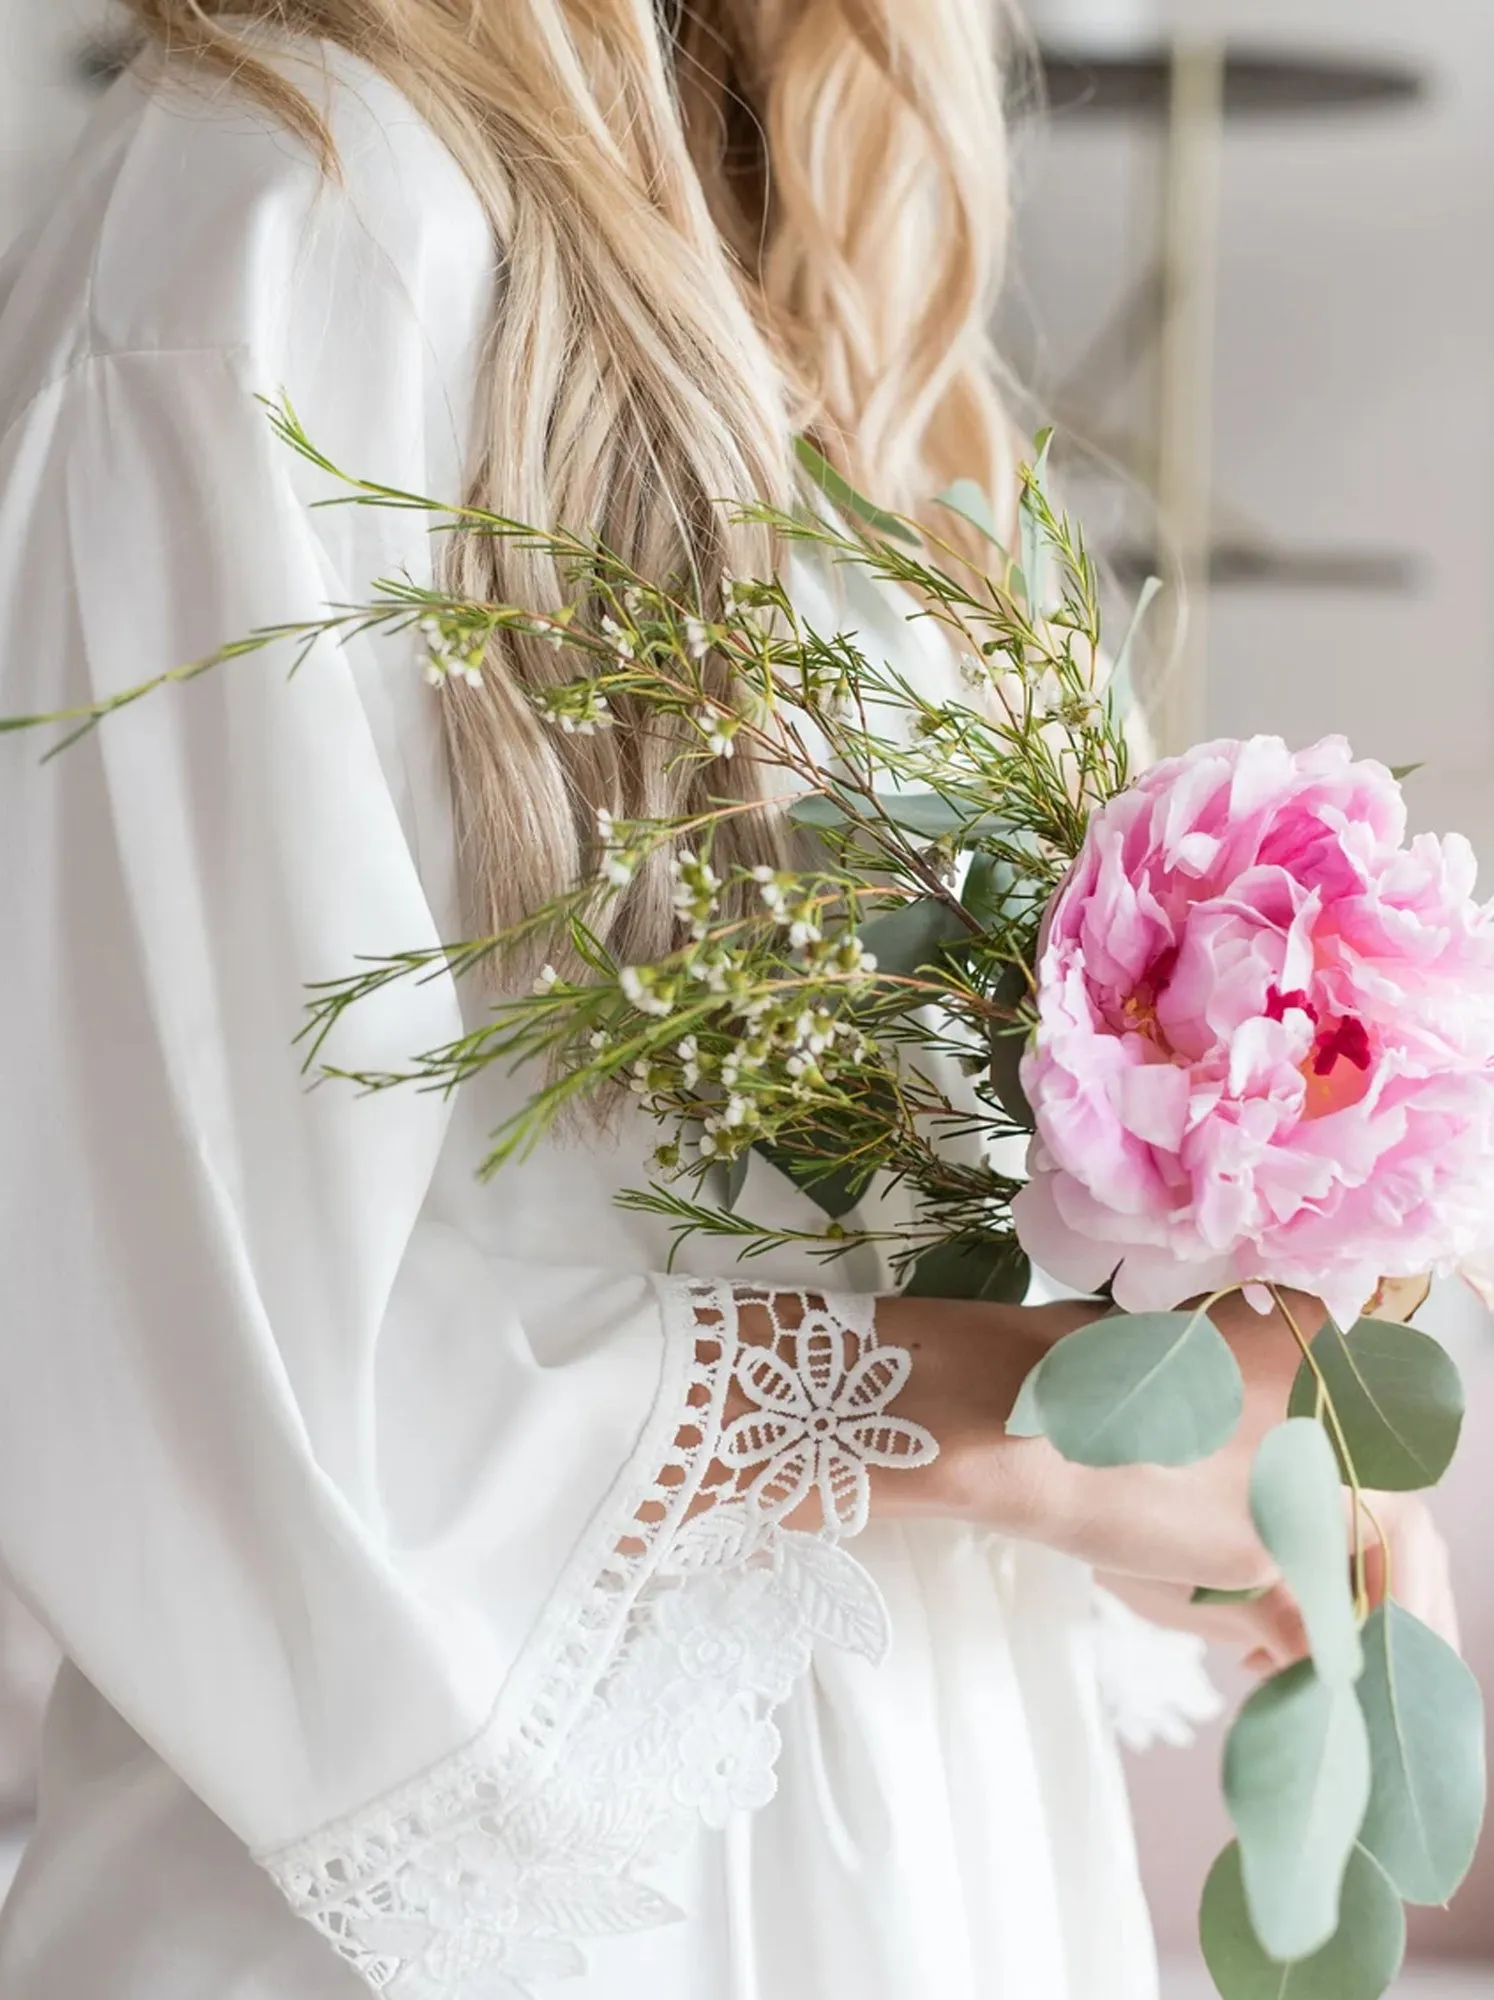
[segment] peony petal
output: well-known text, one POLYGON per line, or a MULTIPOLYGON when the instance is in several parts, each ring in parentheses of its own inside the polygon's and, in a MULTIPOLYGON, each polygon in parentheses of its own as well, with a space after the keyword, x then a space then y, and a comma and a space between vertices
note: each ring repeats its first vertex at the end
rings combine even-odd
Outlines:
POLYGON ((1171 855, 1172 864, 1182 873, 1196 877, 1206 876, 1218 856, 1221 844, 1216 837, 1196 831, 1178 841, 1171 855))
POLYGON ((1458 1274, 1490 1312, 1494 1312, 1494 1250, 1487 1246, 1462 1261, 1458 1268, 1458 1274))
POLYGON ((1170 1063, 1149 1062, 1123 1071, 1111 1081, 1110 1094, 1123 1127, 1142 1142, 1176 1152, 1181 1145, 1186 1127, 1190 1090, 1189 1072, 1170 1063))
POLYGON ((1236 1274, 1232 1258, 1216 1258, 1185 1262, 1165 1250, 1144 1246, 1128 1252, 1115 1275, 1113 1293, 1117 1305, 1125 1312, 1139 1313, 1171 1310, 1190 1298, 1219 1290, 1235 1282, 1236 1274))
POLYGON ((1057 1207, 1053 1191, 1057 1175, 1040 1171, 1014 1196, 1010 1211, 1019 1240, 1036 1267, 1083 1295, 1098 1292, 1114 1271, 1120 1252, 1113 1246, 1100 1244, 1068 1228, 1057 1207))
POLYGON ((1378 1270, 1371 1272, 1367 1266, 1335 1274, 1319 1281, 1316 1290, 1337 1326, 1345 1333, 1354 1327, 1362 1315, 1366 1301, 1372 1297, 1381 1277, 1378 1270))
POLYGON ((1116 1298, 1131 1309, 1167 1306, 1196 1290, 1265 1277, 1317 1292, 1346 1323, 1384 1276, 1451 1268, 1494 1235, 1494 913, 1474 904, 1474 856, 1462 838, 1407 837, 1404 798, 1383 766, 1356 761, 1341 737, 1298 751, 1265 737, 1205 744, 1154 768, 1093 815, 1081 852, 1043 921, 1037 968, 1037 1026, 1022 1069, 1038 1132, 1028 1160, 1035 1179, 1014 1203, 1020 1236, 1037 1263, 1065 1282, 1092 1291, 1116 1263, 1116 1298))

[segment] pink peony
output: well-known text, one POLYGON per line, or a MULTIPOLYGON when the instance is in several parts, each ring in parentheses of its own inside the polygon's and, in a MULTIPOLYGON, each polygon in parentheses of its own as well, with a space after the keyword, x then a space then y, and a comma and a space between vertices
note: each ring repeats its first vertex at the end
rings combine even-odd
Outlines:
POLYGON ((1355 761, 1341 737, 1294 754, 1276 737, 1208 743, 1155 768, 1093 815, 1081 855, 1050 911, 1037 969, 1039 1026, 1021 1074, 1036 1120, 1028 1184, 1014 1206, 1021 1241, 1044 1269, 1086 1292, 1113 1276, 1116 1301, 1127 1310, 1159 1309, 1236 1282, 1274 1281, 1321 1295, 1341 1324, 1351 1324, 1382 1278, 1445 1270, 1494 1239, 1494 912, 1474 902, 1475 858, 1462 836, 1419 836, 1407 846, 1401 790, 1383 765, 1355 761))

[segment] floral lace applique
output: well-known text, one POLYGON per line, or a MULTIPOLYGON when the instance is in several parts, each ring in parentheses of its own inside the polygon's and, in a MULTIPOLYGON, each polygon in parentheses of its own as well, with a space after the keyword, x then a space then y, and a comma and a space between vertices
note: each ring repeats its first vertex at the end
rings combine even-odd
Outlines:
POLYGON ((489 1733, 396 1795, 264 1862, 289 1899, 375 1991, 397 2000, 535 2000, 535 1982, 584 1972, 581 1941, 654 1926, 676 1914, 644 1875, 702 1824, 715 1828, 772 1798, 780 1739, 772 1717, 822 1641, 877 1661, 888 1644, 886 1611, 874 1581, 840 1544, 867 1521, 871 1468, 924 1466, 938 1449, 923 1427, 889 1414, 912 1366, 906 1351, 878 1345, 870 1298, 780 1294, 684 1283, 665 1290, 680 1381, 656 1465, 619 1490, 564 1586, 570 1616, 534 1669, 525 1718, 517 1730, 489 1733), (763 1309, 773 1329, 768 1345, 743 1342, 739 1317, 747 1303, 763 1309), (824 1524, 813 1532, 784 1524, 817 1493, 824 1524), (733 1388, 751 1407, 727 1420, 733 1388))
POLYGON ((808 1311, 798 1333, 796 1366, 789 1368, 774 1349, 743 1349, 736 1363, 736 1382, 757 1406, 756 1413, 738 1419, 725 1431, 719 1452, 723 1463, 737 1471, 762 1466, 745 1498, 775 1521, 786 1517, 817 1490, 825 1522, 850 1537, 865 1527, 870 1505, 869 1467, 912 1467, 929 1462, 936 1454, 934 1442, 923 1426, 889 1415, 887 1410, 906 1385, 912 1362, 906 1350, 866 1345, 828 1314, 808 1311))

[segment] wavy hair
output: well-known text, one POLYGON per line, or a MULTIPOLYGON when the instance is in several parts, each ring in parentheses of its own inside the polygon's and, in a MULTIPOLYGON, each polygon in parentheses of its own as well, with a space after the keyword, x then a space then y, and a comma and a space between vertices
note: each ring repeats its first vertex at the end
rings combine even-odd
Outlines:
MULTIPOLYGON (((803 430, 856 485, 912 515, 957 475, 1006 491, 1013 462, 988 328, 1004 260, 1008 216, 998 0, 515 0, 125 0, 137 24, 165 52, 230 76, 337 168, 330 135, 309 100, 257 56, 244 20, 341 45, 382 73, 424 116, 467 174, 492 220, 503 272, 478 391, 468 499, 508 516, 596 537, 650 578, 692 577, 710 606, 728 573, 764 575, 775 557, 764 530, 735 524, 733 504, 792 499, 794 432, 803 430)), ((471 921, 493 932, 567 889, 595 864, 598 809, 626 819, 683 814, 711 797, 753 797, 761 780, 748 759, 692 763, 655 717, 590 736, 565 736, 537 722, 524 693, 568 675, 563 657, 538 638, 499 636, 480 687, 448 687, 443 702, 471 921)), ((538 609, 562 602, 566 586, 543 557, 470 533, 452 538, 446 579, 454 590, 538 609)), ((611 916, 611 945, 629 960, 667 950, 674 922, 663 857, 639 873, 611 916)), ((721 830, 717 858, 757 863, 776 850, 773 816, 746 812, 721 830)))

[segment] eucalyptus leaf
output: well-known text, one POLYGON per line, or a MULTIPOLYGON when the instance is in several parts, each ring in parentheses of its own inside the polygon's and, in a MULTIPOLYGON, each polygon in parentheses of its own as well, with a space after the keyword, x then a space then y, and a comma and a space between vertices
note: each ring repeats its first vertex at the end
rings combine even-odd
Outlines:
POLYGON ((887 537, 917 546, 918 535, 899 517, 877 506, 856 490, 804 436, 795 439, 795 451, 800 463, 820 489, 837 509, 855 516, 887 537))
POLYGON ((879 805, 888 818, 901 829, 933 839, 939 839, 958 832, 973 838, 997 824, 989 814, 980 815, 934 791, 878 795, 879 805))
POLYGON ((1235 1590, 1223 1590, 1206 1587, 1199 1587, 1193 1590, 1190 1597, 1190 1604, 1202 1607, 1224 1607, 1248 1604, 1259 1601, 1269 1593, 1266 1585, 1251 1588, 1235 1590))
POLYGON ((1258 1450, 1252 1471, 1250 1505, 1257 1532, 1279 1567, 1302 1612, 1317 1669, 1324 1682, 1342 1690, 1353 1686, 1363 1663, 1350 1586, 1348 1539, 1337 1462, 1321 1424, 1298 1416, 1268 1432, 1258 1450))
MULTIPOLYGON (((1036 1120, 1021 1080, 1021 1065, 1028 1046, 1028 1033, 1015 1028, 1008 1032, 993 1031, 990 1038, 991 1058, 989 1072, 991 1085, 1003 1109, 1014 1124, 1029 1133, 1035 1130, 1036 1120)), ((1011 965, 1005 969, 991 996, 995 1004, 1015 1012, 1029 990, 1027 979, 1022 967, 1011 965)))
POLYGON ((1401 1903, 1384 1871, 1362 1847, 1354 1848, 1344 1877, 1339 1926, 1330 1941, 1313 1954, 1284 1964, 1269 1957, 1252 1930, 1246 1899, 1238 1844, 1232 1844, 1217 1860, 1205 1885, 1200 1916, 1200 1940, 1205 1961, 1222 2000, 1380 2000, 1398 1977, 1405 1953, 1406 1927, 1401 1903))
POLYGON ((1403 782, 1426 767, 1423 761, 1396 766, 1391 768, 1391 775, 1398 783, 1403 782))
POLYGON ((1359 1838, 1387 1871, 1401 1896, 1412 1903, 1443 1904, 1454 1894, 1471 1864, 1483 1820, 1486 1791, 1483 1702, 1477 1681, 1458 1655, 1430 1629, 1392 1599, 1376 1610, 1364 1628, 1365 1669, 1357 1690, 1369 1733, 1373 1777, 1370 1804, 1359 1838))
POLYGON ((972 857, 964 882, 961 899, 967 910, 987 930, 996 928, 1000 923, 1013 893, 1019 886, 1018 876, 1011 863, 985 853, 977 853, 972 857))
MULTIPOLYGON (((1312 1355, 1328 1386, 1359 1484, 1375 1491, 1411 1491, 1436 1485, 1456 1452, 1465 1410, 1465 1395, 1456 1365, 1436 1340, 1416 1327, 1364 1318, 1345 1336, 1330 1321, 1312 1342, 1312 1355)), ((1289 1413, 1296 1418, 1313 1415, 1319 1391, 1315 1374, 1304 1359, 1293 1388, 1289 1413)), ((1340 1473, 1346 1482, 1351 1474, 1339 1453, 1340 1473)))
POLYGON ((1003 1109, 1014 1125, 1029 1133, 1036 1130, 1035 1117, 1021 1081, 1021 1064, 1027 1048, 1027 1036, 1021 1032, 993 1036, 991 1042, 992 1056, 990 1071, 991 1085, 1003 1109))
POLYGON ((751 1149, 744 1149, 729 1164, 726 1170, 724 1197, 724 1206, 729 1211, 734 1211, 745 1187, 750 1165, 751 1149))
MULTIPOLYGON (((1004 823, 995 815, 978 813, 933 791, 899 793, 879 792, 875 795, 876 811, 899 829, 933 840, 957 833, 972 841, 998 831, 1004 823)), ((788 811, 793 822, 826 832, 854 825, 857 810, 870 811, 869 801, 842 801, 831 793, 816 793, 797 800, 788 811)))
POLYGON ((1307 1660, 1266 1681, 1245 1703, 1228 1734, 1224 1760, 1224 1797, 1239 1838, 1245 1893, 1254 1932, 1271 1957, 1286 1960, 1306 1957, 1326 1944, 1340 1926, 1340 1886, 1363 1819, 1370 1792, 1370 1755, 1366 1725, 1352 1687, 1328 1684, 1307 1660))
POLYGON ((1019 1305, 1025 1300, 1031 1281, 1031 1262, 1015 1239, 992 1239, 987 1243, 942 1244, 920 1256, 902 1293, 907 1297, 974 1300, 1019 1305))
POLYGON ((968 927, 956 910, 939 898, 916 898, 868 921, 857 934, 864 949, 875 955, 879 973, 907 977, 926 971, 937 971, 944 948, 971 935, 968 927))
POLYGON ((1029 1376, 1007 1427, 1016 1434, 1045 1435, 1068 1460, 1098 1468, 1143 1463, 1177 1466, 1192 1464, 1220 1449, 1235 1431, 1243 1410, 1243 1384, 1238 1365, 1226 1342, 1203 1312, 1107 1316, 1056 1342, 1029 1376))
POLYGON ((850 801, 845 803, 833 793, 812 793, 794 801, 788 808, 788 818, 796 824, 819 830, 833 830, 847 826, 852 823, 853 813, 850 801))
POLYGON ((958 514, 999 550, 1001 545, 989 496, 976 480, 961 477, 936 497, 937 504, 943 505, 958 514))

